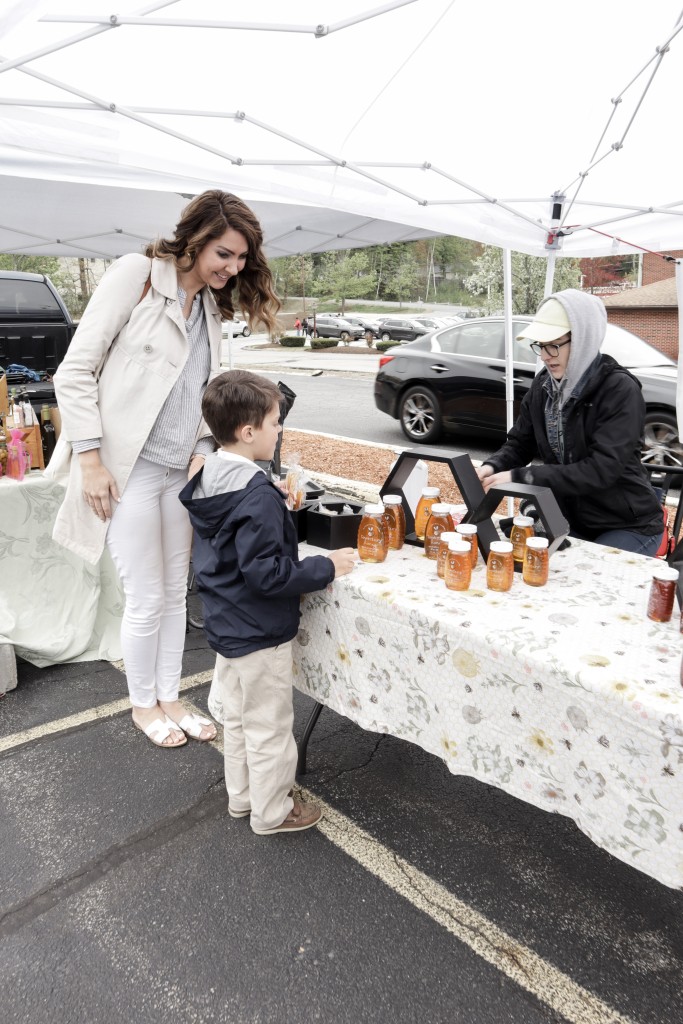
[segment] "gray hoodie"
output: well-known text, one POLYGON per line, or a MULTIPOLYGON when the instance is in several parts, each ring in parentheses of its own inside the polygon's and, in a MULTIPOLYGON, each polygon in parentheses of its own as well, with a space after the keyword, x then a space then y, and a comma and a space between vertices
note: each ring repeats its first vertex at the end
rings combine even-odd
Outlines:
POLYGON ((598 297, 571 288, 554 294, 549 297, 555 299, 565 308, 571 327, 571 349, 566 371, 561 381, 555 381, 551 378, 555 387, 560 391, 560 406, 571 397, 586 371, 596 359, 605 336, 607 321, 606 307, 598 297))
POLYGON ((219 450, 207 456, 204 466, 201 482, 197 483, 194 493, 194 498, 205 498, 220 494, 231 493, 243 489, 256 473, 265 472, 262 468, 244 457, 236 456, 219 450))

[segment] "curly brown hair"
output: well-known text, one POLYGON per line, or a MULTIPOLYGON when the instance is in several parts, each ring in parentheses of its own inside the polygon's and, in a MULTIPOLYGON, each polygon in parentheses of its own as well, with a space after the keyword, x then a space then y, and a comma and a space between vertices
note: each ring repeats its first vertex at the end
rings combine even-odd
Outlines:
POLYGON ((199 252, 209 243, 231 229, 240 232, 248 242, 248 253, 245 267, 225 288, 211 292, 224 319, 233 320, 235 310, 234 298, 237 291, 240 307, 252 323, 261 320, 272 334, 278 327, 276 316, 281 304, 274 291, 271 273, 262 250, 263 234, 258 220, 249 207, 235 195, 217 189, 207 191, 194 198, 183 211, 174 231, 174 239, 159 239, 146 246, 146 256, 173 260, 179 271, 186 272, 194 267, 199 252))

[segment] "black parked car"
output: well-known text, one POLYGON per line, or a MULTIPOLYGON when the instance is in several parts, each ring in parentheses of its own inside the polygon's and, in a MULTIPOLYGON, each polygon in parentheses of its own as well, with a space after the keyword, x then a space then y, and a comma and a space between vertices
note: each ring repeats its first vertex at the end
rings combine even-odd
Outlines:
POLYGON ((415 319, 396 317, 387 317, 382 319, 379 328, 380 338, 384 341, 394 340, 405 341, 412 341, 430 333, 430 328, 425 326, 415 319))
POLYGON ((326 338, 338 338, 344 341, 347 341, 352 338, 358 338, 363 337, 365 332, 362 327, 353 324, 341 317, 333 315, 320 314, 316 316, 315 325, 315 337, 326 338))
MULTIPOLYGON (((471 428, 504 434, 506 430, 506 379, 503 317, 474 319, 431 334, 410 344, 390 349, 380 359, 380 367, 375 380, 375 403, 380 410, 399 420, 404 434, 413 442, 434 444, 444 429, 471 428)), ((666 466, 683 465, 683 447, 679 441, 676 413, 677 365, 638 336, 609 323, 602 350, 630 369, 641 382, 646 406, 646 420, 642 461, 666 466)), ((527 343, 513 340, 515 414, 535 374, 537 360, 527 343)), ((530 322, 531 317, 514 317, 512 325, 513 338, 530 322)))

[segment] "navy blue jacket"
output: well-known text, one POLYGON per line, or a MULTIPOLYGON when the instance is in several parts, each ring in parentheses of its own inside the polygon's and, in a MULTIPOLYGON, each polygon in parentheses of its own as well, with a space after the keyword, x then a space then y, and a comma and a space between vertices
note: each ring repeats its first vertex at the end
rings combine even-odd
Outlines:
POLYGON ((300 595, 325 588, 334 578, 334 565, 329 557, 318 555, 299 560, 297 533, 281 491, 259 470, 242 489, 206 497, 194 495, 202 482, 202 470, 181 490, 180 500, 187 509, 194 529, 193 565, 204 609, 204 625, 210 647, 228 659, 240 657, 257 650, 273 647, 291 640, 298 632, 300 616, 300 595))

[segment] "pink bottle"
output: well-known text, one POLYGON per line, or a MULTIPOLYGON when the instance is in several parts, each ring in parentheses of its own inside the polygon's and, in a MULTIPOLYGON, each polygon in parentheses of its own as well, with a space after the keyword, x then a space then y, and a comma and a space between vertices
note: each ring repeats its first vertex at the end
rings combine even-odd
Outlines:
POLYGON ((20 481, 23 480, 27 466, 27 453, 22 438, 22 430, 15 428, 10 431, 10 441, 8 445, 7 477, 20 481))

